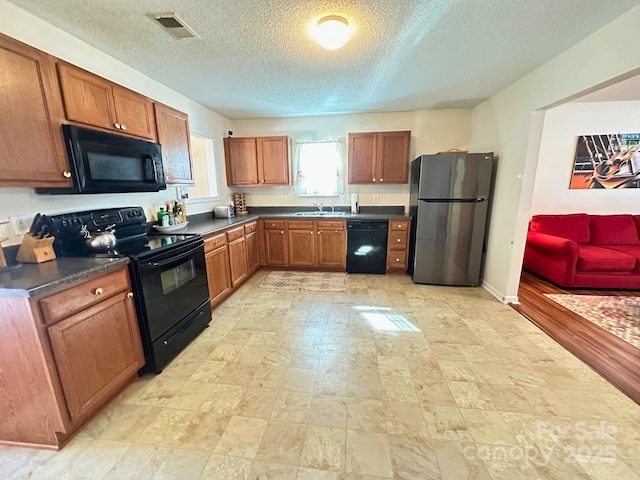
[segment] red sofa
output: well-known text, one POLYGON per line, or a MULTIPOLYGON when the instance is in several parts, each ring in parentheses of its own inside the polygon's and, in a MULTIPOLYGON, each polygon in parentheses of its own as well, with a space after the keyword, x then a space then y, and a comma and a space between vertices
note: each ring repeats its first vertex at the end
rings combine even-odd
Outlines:
POLYGON ((629 289, 640 289, 640 215, 590 215, 581 213, 560 215, 535 215, 530 221, 524 257, 524 268, 562 287, 579 287, 629 289))

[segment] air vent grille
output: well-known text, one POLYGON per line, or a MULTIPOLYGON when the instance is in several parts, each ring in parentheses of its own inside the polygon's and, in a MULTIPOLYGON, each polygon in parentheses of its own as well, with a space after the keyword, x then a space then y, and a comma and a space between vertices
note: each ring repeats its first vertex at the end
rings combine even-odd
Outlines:
POLYGON ((164 30, 177 39, 196 38, 200 38, 198 34, 191 28, 175 13, 168 13, 164 14, 154 15, 152 17, 164 30))

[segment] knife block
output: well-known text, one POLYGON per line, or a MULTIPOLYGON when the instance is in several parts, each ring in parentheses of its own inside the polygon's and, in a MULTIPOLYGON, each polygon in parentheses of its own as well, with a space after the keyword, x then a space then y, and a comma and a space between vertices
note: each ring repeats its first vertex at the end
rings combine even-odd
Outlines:
POLYGON ((31 234, 27 233, 24 236, 16 257, 17 261, 25 263, 41 263, 55 259, 56 255, 53 247, 54 237, 50 237, 41 239, 34 238, 31 234))

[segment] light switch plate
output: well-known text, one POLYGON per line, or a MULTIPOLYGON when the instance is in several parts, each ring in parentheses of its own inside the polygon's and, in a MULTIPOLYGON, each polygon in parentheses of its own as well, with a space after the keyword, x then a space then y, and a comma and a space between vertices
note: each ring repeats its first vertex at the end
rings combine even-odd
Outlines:
POLYGON ((373 203, 379 203, 379 196, 378 194, 374 194, 373 197, 373 203))
POLYGON ((284 203, 282 204, 287 203, 287 199, 286 195, 282 195, 281 198, 281 202, 284 203))

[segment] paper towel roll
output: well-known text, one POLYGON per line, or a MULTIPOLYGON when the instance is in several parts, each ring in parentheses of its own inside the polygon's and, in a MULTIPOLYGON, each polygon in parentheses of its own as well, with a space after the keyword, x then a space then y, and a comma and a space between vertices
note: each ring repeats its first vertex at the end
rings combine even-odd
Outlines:
POLYGON ((356 214, 354 213, 358 213, 359 209, 358 200, 358 194, 356 193, 351 193, 351 213, 356 214))

